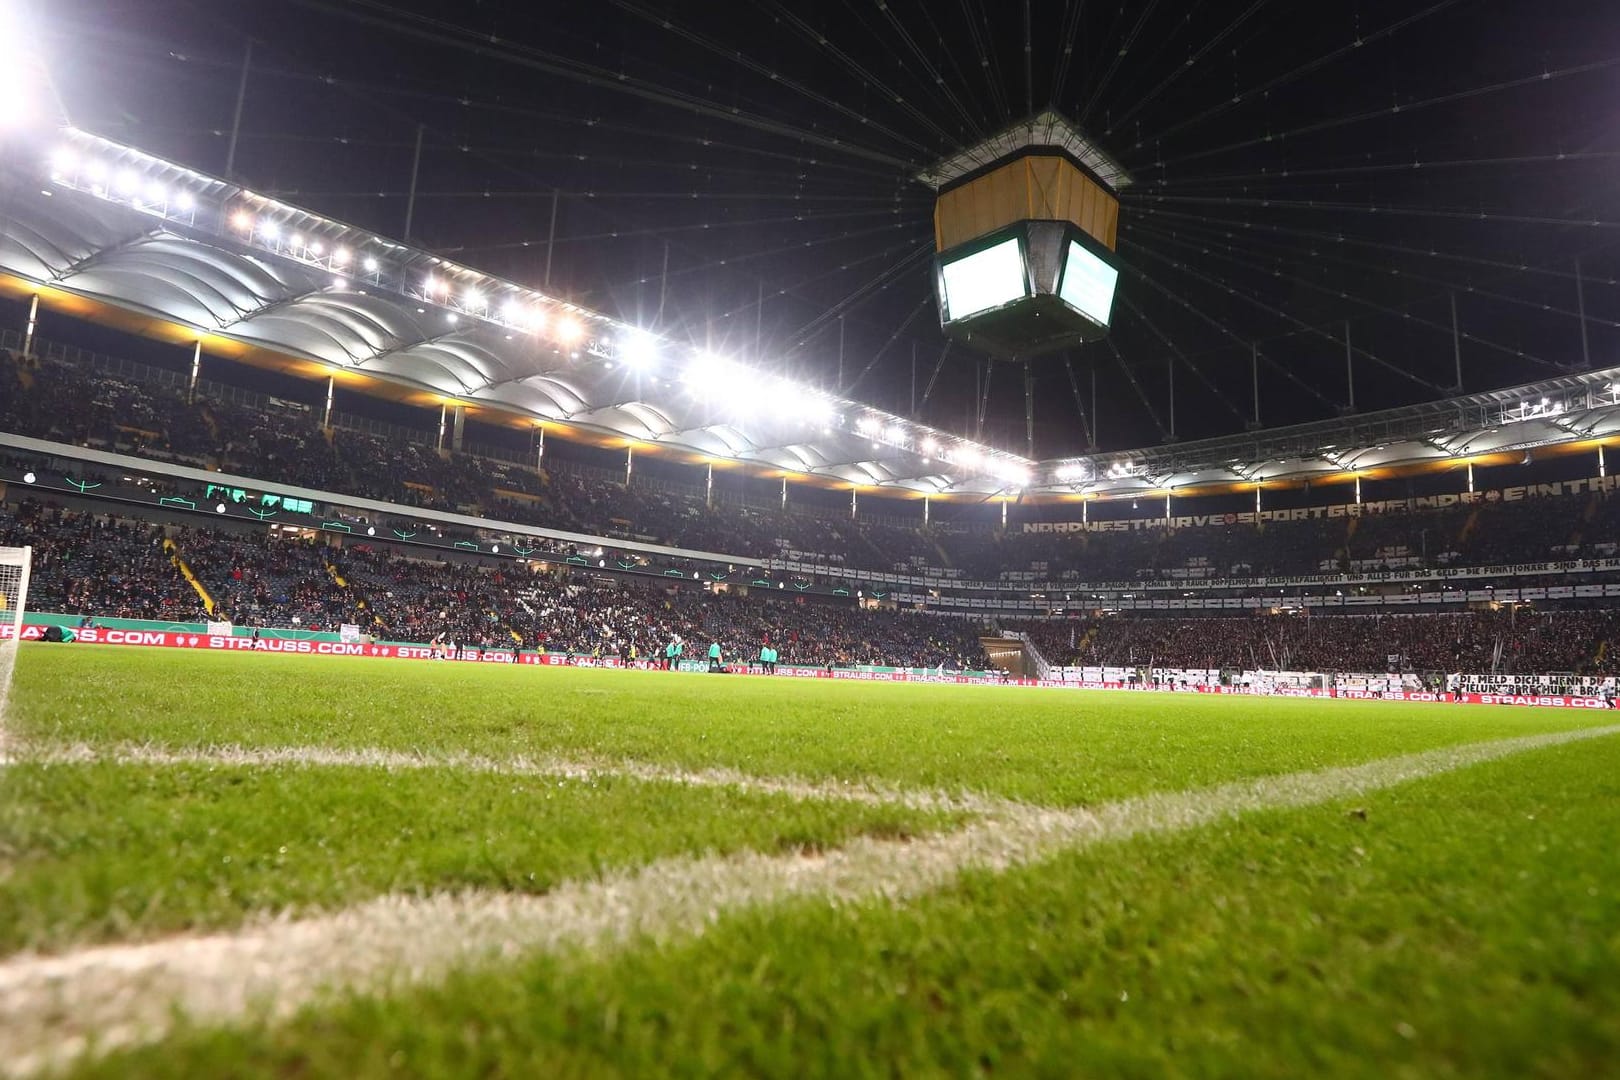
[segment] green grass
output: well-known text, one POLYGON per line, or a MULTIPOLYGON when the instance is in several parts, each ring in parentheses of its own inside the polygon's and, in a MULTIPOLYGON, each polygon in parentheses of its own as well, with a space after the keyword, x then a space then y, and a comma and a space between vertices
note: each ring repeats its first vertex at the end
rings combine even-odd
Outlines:
MULTIPOLYGON (((311 1008, 282 1026, 180 1031, 157 1045, 78 1066, 84 1076, 840 1075, 1361 1076, 1620 1076, 1620 738, 1610 737, 1436 776, 1339 805, 1261 813, 1211 827, 1095 847, 1001 874, 975 873, 912 903, 804 901, 725 915, 699 938, 537 957, 459 972, 446 983, 311 1008)), ((973 790, 1055 805, 1102 801, 1504 737, 1612 723, 1615 714, 1512 708, 1060 692, 25 645, 8 720, 22 745, 295 746, 580 757, 973 790)), ((258 913, 335 908, 385 893, 467 889, 532 892, 669 855, 834 846, 860 834, 897 837, 955 825, 957 816, 617 779, 583 782, 443 769, 24 763, 0 771, 0 953, 233 926, 258 913)))
POLYGON ((13 723, 25 737, 54 742, 153 741, 175 747, 217 744, 383 747, 506 755, 556 752, 643 760, 687 767, 730 766, 758 774, 847 779, 872 778, 905 785, 977 789, 1051 805, 1083 804, 1154 790, 1179 790, 1244 777, 1314 768, 1482 739, 1609 722, 1607 715, 1545 710, 1276 699, 1246 699, 849 682, 260 655, 184 653, 128 648, 26 646, 18 664, 13 723))
POLYGON ((695 942, 637 948, 608 959, 574 955, 464 973, 439 987, 308 1011, 283 1028, 187 1033, 151 1050, 120 1054, 81 1072, 88 1077, 284 1076, 867 1075, 1593 1077, 1620 1074, 1620 868, 1612 843, 1620 833, 1620 740, 1607 739, 1469 769, 1346 803, 1250 816, 1221 827, 1096 848, 1002 875, 978 874, 909 906, 804 904, 726 919, 695 942))
POLYGON ((0 955, 23 948, 52 950, 88 941, 125 940, 171 931, 233 927, 249 914, 339 907, 382 894, 487 889, 540 894, 563 880, 593 877, 606 869, 639 865, 660 856, 833 847, 858 834, 894 837, 939 829, 954 821, 944 814, 604 778, 587 781, 453 771, 279 766, 270 768, 100 764, 19 765, 6 771, 0 806, 0 955))

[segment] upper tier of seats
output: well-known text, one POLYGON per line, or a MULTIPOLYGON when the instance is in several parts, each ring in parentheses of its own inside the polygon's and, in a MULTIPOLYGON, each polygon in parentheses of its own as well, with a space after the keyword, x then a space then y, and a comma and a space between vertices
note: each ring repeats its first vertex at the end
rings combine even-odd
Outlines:
POLYGON ((0 430, 172 461, 192 462, 259 479, 439 510, 475 512, 492 518, 613 538, 636 537, 685 548, 760 558, 796 553, 834 577, 859 578, 863 572, 935 573, 968 581, 993 581, 1024 573, 1051 584, 1288 575, 1440 565, 1491 565, 1613 553, 1620 534, 1620 499, 1599 495, 1467 506, 1413 514, 1118 532, 1048 533, 944 523, 925 528, 850 517, 827 506, 789 511, 741 504, 738 492, 719 482, 715 504, 670 484, 617 480, 560 462, 544 471, 492 457, 442 451, 399 433, 388 436, 341 428, 323 429, 317 411, 271 399, 250 408, 214 388, 190 402, 178 386, 114 375, 85 362, 8 358, 0 362, 0 430))

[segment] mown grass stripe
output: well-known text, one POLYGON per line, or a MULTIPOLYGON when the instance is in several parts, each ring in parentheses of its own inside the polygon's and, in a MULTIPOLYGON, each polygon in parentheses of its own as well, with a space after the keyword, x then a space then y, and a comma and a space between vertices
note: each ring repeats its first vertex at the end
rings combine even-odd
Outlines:
POLYGON ((236 745, 178 749, 152 745, 122 743, 107 747, 45 745, 27 748, 20 758, 35 763, 81 764, 103 762, 153 766, 200 765, 233 768, 301 766, 371 768, 388 770, 451 769, 500 775, 549 777, 586 781, 600 777, 705 788, 727 788, 753 794, 898 807, 907 809, 999 816, 1028 809, 1023 804, 978 793, 910 790, 869 781, 813 781, 790 777, 764 777, 725 767, 686 769, 637 761, 546 756, 516 756, 504 759, 465 753, 428 753, 375 748, 351 749, 314 746, 246 747, 236 745))
POLYGON ((1306 806, 1392 786, 1531 750, 1620 733, 1620 725, 1462 745, 1335 768, 1255 779, 1202 790, 1148 795, 1085 810, 1029 809, 940 836, 908 842, 858 840, 841 849, 809 856, 746 855, 663 860, 631 872, 567 884, 542 897, 477 894, 377 900, 322 918, 264 923, 237 933, 175 939, 146 945, 98 947, 56 957, 17 957, 0 965, 0 1069, 23 1076, 84 1053, 161 1039, 179 1011, 201 1024, 283 1017, 334 989, 371 992, 439 978, 452 968, 567 947, 606 948, 646 935, 659 939, 699 933, 731 910, 814 896, 836 903, 880 896, 901 900, 939 888, 967 869, 1002 870, 1060 851, 1150 833, 1190 829, 1245 812, 1306 806))

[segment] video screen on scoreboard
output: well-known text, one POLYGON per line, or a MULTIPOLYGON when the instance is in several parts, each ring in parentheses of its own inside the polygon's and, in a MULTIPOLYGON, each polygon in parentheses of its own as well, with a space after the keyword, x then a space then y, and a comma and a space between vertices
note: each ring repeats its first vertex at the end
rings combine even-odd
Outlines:
POLYGON ((949 321, 959 320, 1025 297, 1028 293, 1019 239, 1012 237, 985 249, 943 265, 941 269, 945 302, 945 318, 949 321))
POLYGON ((1078 242, 1071 240, 1068 246, 1059 294, 1062 300, 1090 319, 1105 327, 1110 324, 1111 310, 1118 279, 1118 271, 1078 242))

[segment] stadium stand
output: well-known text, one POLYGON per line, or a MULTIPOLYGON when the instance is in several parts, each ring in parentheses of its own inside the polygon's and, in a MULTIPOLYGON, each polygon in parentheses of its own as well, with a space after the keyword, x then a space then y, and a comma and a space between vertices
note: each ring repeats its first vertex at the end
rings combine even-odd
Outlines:
POLYGON ((361 626, 380 639, 425 642, 439 637, 478 647, 523 648, 613 656, 654 657, 674 635, 690 642, 720 641, 728 657, 753 657, 764 643, 775 644, 786 663, 980 669, 988 665, 974 624, 942 616, 792 600, 711 594, 693 586, 623 584, 593 575, 536 573, 517 563, 409 559, 381 544, 355 543, 337 549, 309 538, 283 538, 272 532, 246 534, 124 520, 26 501, 0 515, 0 544, 30 543, 36 547, 34 609, 73 615, 191 621, 227 619, 251 626, 333 631, 346 622, 361 626))
POLYGON ((191 403, 177 386, 103 371, 74 351, 62 350, 39 360, 11 356, 0 365, 0 429, 19 434, 241 473, 272 483, 292 484, 429 509, 470 512, 513 522, 755 558, 789 557, 832 576, 877 571, 923 574, 962 582, 1030 579, 1060 587, 1101 582, 1181 581, 1455 566, 1493 566, 1538 560, 1613 555, 1620 532, 1620 500, 1601 494, 1572 497, 1566 513, 1546 514, 1534 502, 1490 503, 1397 515, 1119 532, 1033 533, 960 523, 903 526, 813 505, 791 512, 744 505, 722 495, 714 504, 673 484, 625 483, 561 461, 544 471, 488 456, 439 450, 402 430, 389 435, 320 426, 318 413, 305 406, 209 385, 191 403))
POLYGON ((1261 669, 1327 672, 1441 671, 1608 674, 1620 670, 1615 661, 1620 641, 1620 611, 1596 610, 1529 611, 1508 608, 1457 613, 1198 618, 1111 616, 1060 621, 1029 620, 1006 624, 1008 628, 1026 633, 1047 661, 1057 667, 1163 667, 1229 670, 1261 669))

